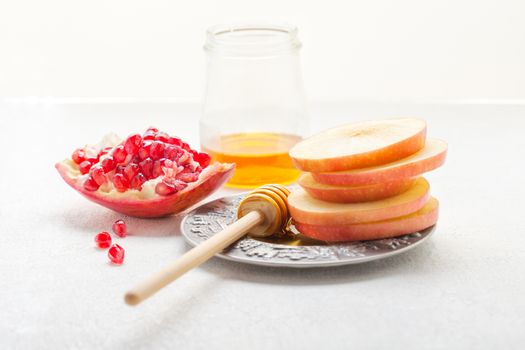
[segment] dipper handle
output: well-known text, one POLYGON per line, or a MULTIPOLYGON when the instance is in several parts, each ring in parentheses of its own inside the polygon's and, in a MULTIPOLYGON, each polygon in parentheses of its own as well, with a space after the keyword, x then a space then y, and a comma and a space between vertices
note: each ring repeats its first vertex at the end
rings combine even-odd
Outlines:
POLYGON ((258 211, 251 211, 238 220, 196 247, 187 252, 177 260, 164 268, 126 293, 125 298, 125 302, 129 305, 136 305, 143 301, 188 271, 201 264, 246 234, 252 228, 258 225, 264 220, 264 216, 258 211))
POLYGON ((238 209, 238 220, 228 226, 223 230, 192 249, 175 261, 133 288, 125 294, 125 302, 129 305, 137 305, 191 269, 203 263, 242 237, 247 234, 262 237, 271 235, 283 228, 288 219, 288 213, 286 200, 289 192, 283 185, 266 185, 251 192, 241 202, 238 209))

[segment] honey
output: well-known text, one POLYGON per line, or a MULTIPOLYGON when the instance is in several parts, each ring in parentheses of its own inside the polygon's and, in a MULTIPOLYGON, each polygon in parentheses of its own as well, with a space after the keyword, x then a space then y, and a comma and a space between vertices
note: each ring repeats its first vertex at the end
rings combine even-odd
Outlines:
POLYGON ((301 137, 289 134, 273 133, 242 133, 221 136, 217 145, 213 146, 202 145, 202 149, 211 155, 214 160, 219 162, 234 163, 237 165, 233 176, 227 184, 227 186, 237 188, 252 188, 271 183, 288 184, 292 183, 299 177, 300 173, 293 165, 288 153, 289 149, 299 141, 301 137))

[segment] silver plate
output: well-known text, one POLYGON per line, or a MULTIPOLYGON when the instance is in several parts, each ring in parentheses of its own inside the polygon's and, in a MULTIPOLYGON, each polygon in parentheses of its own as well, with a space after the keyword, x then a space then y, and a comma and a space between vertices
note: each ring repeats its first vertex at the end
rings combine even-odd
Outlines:
MULTIPOLYGON (((366 241, 330 244, 315 240, 299 235, 297 239, 275 239, 261 240, 248 237, 244 237, 216 256, 225 259, 249 264, 269 266, 303 268, 333 266, 361 263, 384 258, 405 252, 417 246, 430 237, 434 230, 435 225, 422 231, 394 238, 366 241)), ((194 246, 199 244, 220 231, 235 220, 238 204, 245 194, 241 194, 215 200, 205 204, 188 213, 181 223, 181 231, 187 241, 194 246)))

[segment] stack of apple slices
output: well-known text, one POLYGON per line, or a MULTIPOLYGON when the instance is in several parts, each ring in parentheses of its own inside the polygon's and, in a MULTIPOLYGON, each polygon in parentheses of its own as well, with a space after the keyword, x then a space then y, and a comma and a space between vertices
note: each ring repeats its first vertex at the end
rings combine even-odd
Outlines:
POLYGON ((296 167, 305 172, 299 180, 300 188, 292 192, 288 198, 289 209, 297 229, 306 236, 325 241, 345 241, 379 239, 411 233, 430 227, 436 223, 438 216, 438 201, 431 196, 428 182, 420 175, 444 164, 448 143, 435 139, 426 139, 426 124, 424 120, 407 118, 362 122, 349 124, 322 132, 295 145, 289 152, 296 167))

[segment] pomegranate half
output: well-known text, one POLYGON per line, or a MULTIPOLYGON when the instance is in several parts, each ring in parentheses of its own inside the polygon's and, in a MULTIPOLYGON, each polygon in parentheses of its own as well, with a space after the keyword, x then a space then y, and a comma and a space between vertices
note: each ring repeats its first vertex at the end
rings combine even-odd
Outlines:
POLYGON ((90 200, 118 212, 131 216, 147 218, 160 217, 180 212, 190 207, 208 196, 223 185, 233 174, 235 165, 224 163, 210 163, 211 158, 208 154, 195 151, 179 138, 173 137, 152 127, 142 134, 134 134, 122 141, 115 135, 109 135, 96 145, 89 145, 75 150, 70 158, 56 164, 56 168, 66 183, 90 200))

